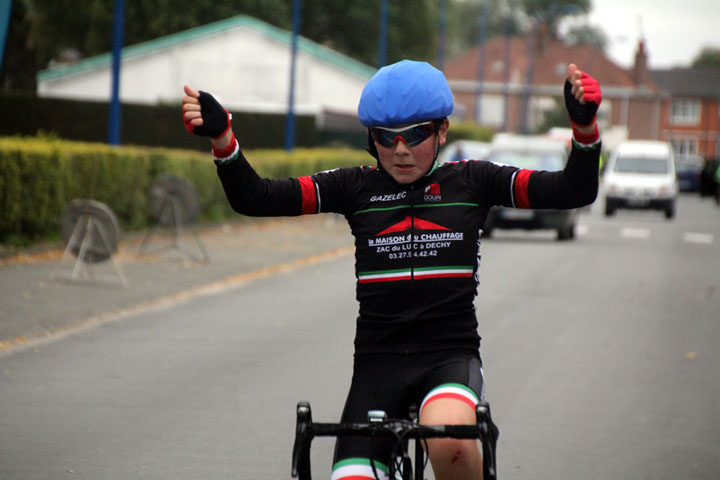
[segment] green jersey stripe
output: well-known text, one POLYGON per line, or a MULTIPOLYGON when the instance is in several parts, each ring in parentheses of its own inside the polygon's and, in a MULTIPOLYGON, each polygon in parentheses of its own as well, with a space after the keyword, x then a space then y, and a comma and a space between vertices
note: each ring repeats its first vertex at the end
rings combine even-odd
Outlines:
MULTIPOLYGON (((413 208, 434 207, 441 207, 464 206, 477 207, 480 205, 476 203, 464 202, 453 202, 449 203, 427 204, 415 204, 413 208)), ((355 215, 365 213, 382 211, 386 211, 411 208, 411 205, 398 205, 400 206, 386 207, 375 207, 357 211, 352 214, 355 215)))
MULTIPOLYGON (((456 266, 445 266, 425 267, 415 268, 414 271, 417 272, 450 271, 472 271, 474 267, 472 266, 456 266)), ((378 271, 358 272, 359 277, 371 276, 394 275, 406 273, 410 273, 412 269, 405 269, 383 270, 378 271)))
MULTIPOLYGON (((339 461, 333 465, 332 470, 336 470, 339 468, 348 466, 361 465, 370 466, 370 460, 366 458, 349 458, 344 460, 339 461)), ((389 469, 386 465, 381 462, 375 461, 374 463, 377 470, 387 473, 389 469)))

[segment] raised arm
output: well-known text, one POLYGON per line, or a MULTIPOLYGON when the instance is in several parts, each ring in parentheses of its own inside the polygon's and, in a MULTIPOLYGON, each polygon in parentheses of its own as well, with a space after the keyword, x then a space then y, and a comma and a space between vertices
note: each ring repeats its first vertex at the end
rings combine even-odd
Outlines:
POLYGON ((564 86, 564 98, 573 133, 573 141, 570 156, 565 169, 560 172, 519 172, 520 181, 515 186, 522 194, 522 189, 526 188, 527 195, 520 198, 528 198, 528 203, 522 206, 526 208, 577 208, 591 203, 596 199, 598 188, 598 173, 600 150, 600 137, 596 119, 596 115, 602 96, 599 84, 594 78, 571 63, 568 67, 566 80, 564 86), (526 179, 524 188, 522 179, 526 179))
MULTIPOLYGON (((232 115, 221 106, 213 96, 208 93, 184 86, 185 95, 182 101, 183 122, 187 131, 195 135, 210 137, 212 141, 212 150, 215 164, 227 198, 232 208, 239 213, 250 216, 292 216, 304 214, 320 213, 319 188, 314 177, 307 176, 296 178, 264 178, 259 175, 245 158, 234 135, 231 125, 232 115)), ((342 203, 341 187, 336 187, 329 175, 325 175, 325 211, 332 211, 333 206, 342 203)))

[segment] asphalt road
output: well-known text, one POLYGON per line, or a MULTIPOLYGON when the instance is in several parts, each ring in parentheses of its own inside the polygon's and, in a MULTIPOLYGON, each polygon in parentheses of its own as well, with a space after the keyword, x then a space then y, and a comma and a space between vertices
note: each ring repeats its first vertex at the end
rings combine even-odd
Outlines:
MULTIPOLYGON (((483 244, 480 291, 477 302, 488 398, 501 433, 498 451, 500 479, 718 479, 720 473, 720 208, 696 197, 683 197, 674 222, 655 212, 621 212, 613 218, 602 218, 599 206, 582 216, 577 241, 557 243, 552 233, 501 232, 483 244)), ((289 478, 295 403, 302 399, 311 401, 316 421, 337 420, 349 382, 355 312, 351 255, 341 256, 191 295, 53 337, 41 343, 0 356, 0 479, 101 479, 289 478)), ((321 439, 314 446, 315 478, 328 478, 332 443, 321 439)))

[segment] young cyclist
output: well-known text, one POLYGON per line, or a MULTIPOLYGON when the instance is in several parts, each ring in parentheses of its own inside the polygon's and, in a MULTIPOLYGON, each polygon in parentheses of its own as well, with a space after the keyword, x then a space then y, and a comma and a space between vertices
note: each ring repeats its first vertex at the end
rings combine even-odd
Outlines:
MULTIPOLYGON (((259 177, 244 157, 232 131, 229 113, 210 95, 186 86, 182 109, 186 129, 193 134, 212 137, 213 154, 219 176, 232 208, 249 216, 283 216, 335 212, 345 215, 355 239, 356 295, 359 303, 352 382, 341 420, 345 422, 365 422, 368 410, 385 410, 390 418, 406 417, 410 404, 419 405, 419 421, 424 424, 475 424, 475 406, 484 393, 474 300, 478 283, 479 241, 487 211, 494 205, 521 208, 577 208, 593 202, 597 195, 600 142, 595 116, 602 95, 597 81, 570 63, 563 93, 575 136, 566 169, 556 172, 534 171, 480 161, 460 161, 437 166, 438 150, 445 142, 454 102, 444 74, 427 63, 406 60, 379 69, 364 88, 357 111, 360 121, 368 130, 368 150, 377 160, 376 166, 343 168, 298 178, 270 179, 259 177)), ((358 438, 338 438, 331 480, 388 478, 383 463, 389 458, 391 443, 358 438)), ((428 453, 436 479, 482 479, 482 456, 475 440, 435 439, 429 442, 428 453)))

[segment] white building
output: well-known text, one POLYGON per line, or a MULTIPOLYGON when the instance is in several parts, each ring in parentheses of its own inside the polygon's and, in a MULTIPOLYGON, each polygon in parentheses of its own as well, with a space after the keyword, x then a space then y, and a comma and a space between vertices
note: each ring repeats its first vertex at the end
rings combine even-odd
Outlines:
MULTIPOLYGON (((120 97, 123 103, 156 104, 179 104, 183 95, 183 85, 210 92, 229 110, 272 112, 288 111, 292 34, 250 17, 241 15, 144 43, 126 47, 122 50, 120 97)), ((299 36, 295 88, 295 109, 297 113, 317 114, 322 124, 323 112, 355 117, 362 89, 376 69, 299 36)), ((42 97, 106 101, 110 99, 112 56, 108 53, 74 63, 41 71, 37 76, 38 95, 42 97)))

